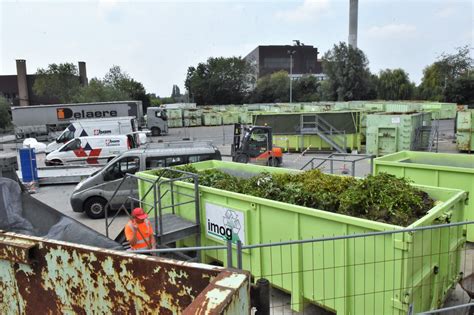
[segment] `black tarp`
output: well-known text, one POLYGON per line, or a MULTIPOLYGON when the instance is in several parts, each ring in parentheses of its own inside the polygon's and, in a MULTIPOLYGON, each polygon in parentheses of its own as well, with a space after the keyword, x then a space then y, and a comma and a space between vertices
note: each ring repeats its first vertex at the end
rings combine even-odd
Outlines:
POLYGON ((0 177, 0 229, 7 231, 23 234, 43 237, 51 239, 104 248, 120 250, 124 248, 118 243, 112 240, 92 229, 52 208, 32 197, 25 190, 24 192, 18 182, 8 178, 0 177))

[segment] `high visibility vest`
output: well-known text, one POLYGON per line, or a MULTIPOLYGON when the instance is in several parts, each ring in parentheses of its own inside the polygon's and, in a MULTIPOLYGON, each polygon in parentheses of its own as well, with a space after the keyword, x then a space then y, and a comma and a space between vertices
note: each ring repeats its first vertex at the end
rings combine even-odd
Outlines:
POLYGON ((153 243, 149 240, 153 237, 153 231, 151 223, 148 219, 145 219, 144 222, 135 226, 132 221, 128 222, 125 228, 126 229, 125 233, 127 236, 127 230, 132 233, 128 233, 136 236, 137 241, 135 245, 131 246, 132 250, 145 249, 150 248, 153 243))

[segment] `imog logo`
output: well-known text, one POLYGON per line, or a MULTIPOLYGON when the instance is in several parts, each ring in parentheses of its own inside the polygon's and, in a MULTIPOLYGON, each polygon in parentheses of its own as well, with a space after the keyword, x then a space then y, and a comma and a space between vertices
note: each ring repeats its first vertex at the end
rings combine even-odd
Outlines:
POLYGON ((244 244, 244 218, 242 212, 211 204, 206 203, 206 209, 207 225, 206 227, 208 235, 218 238, 222 240, 231 240, 234 244, 239 240, 244 244))

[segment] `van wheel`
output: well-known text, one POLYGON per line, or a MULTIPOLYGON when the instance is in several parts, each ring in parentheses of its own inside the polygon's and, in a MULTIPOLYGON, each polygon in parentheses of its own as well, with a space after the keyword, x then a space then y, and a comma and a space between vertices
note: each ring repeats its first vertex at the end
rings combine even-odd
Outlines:
POLYGON ((161 131, 160 128, 156 127, 152 127, 154 128, 151 128, 151 132, 152 136, 159 136, 161 135, 161 131))
POLYGON ((18 133, 17 135, 16 133, 16 138, 19 139, 23 139, 24 138, 24 134, 22 133, 18 133))
POLYGON ((104 198, 98 197, 90 197, 84 204, 84 209, 87 216, 93 219, 97 219, 102 218, 105 216, 105 209, 107 202, 104 198))

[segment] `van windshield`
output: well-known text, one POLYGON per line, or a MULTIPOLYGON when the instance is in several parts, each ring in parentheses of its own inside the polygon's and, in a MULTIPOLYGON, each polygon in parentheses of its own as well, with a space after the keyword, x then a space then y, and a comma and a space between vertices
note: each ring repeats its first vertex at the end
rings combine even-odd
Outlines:
POLYGON ((63 132, 56 140, 56 142, 61 143, 65 143, 73 139, 74 137, 74 131, 71 131, 68 126, 68 128, 67 129, 63 131, 63 132))

